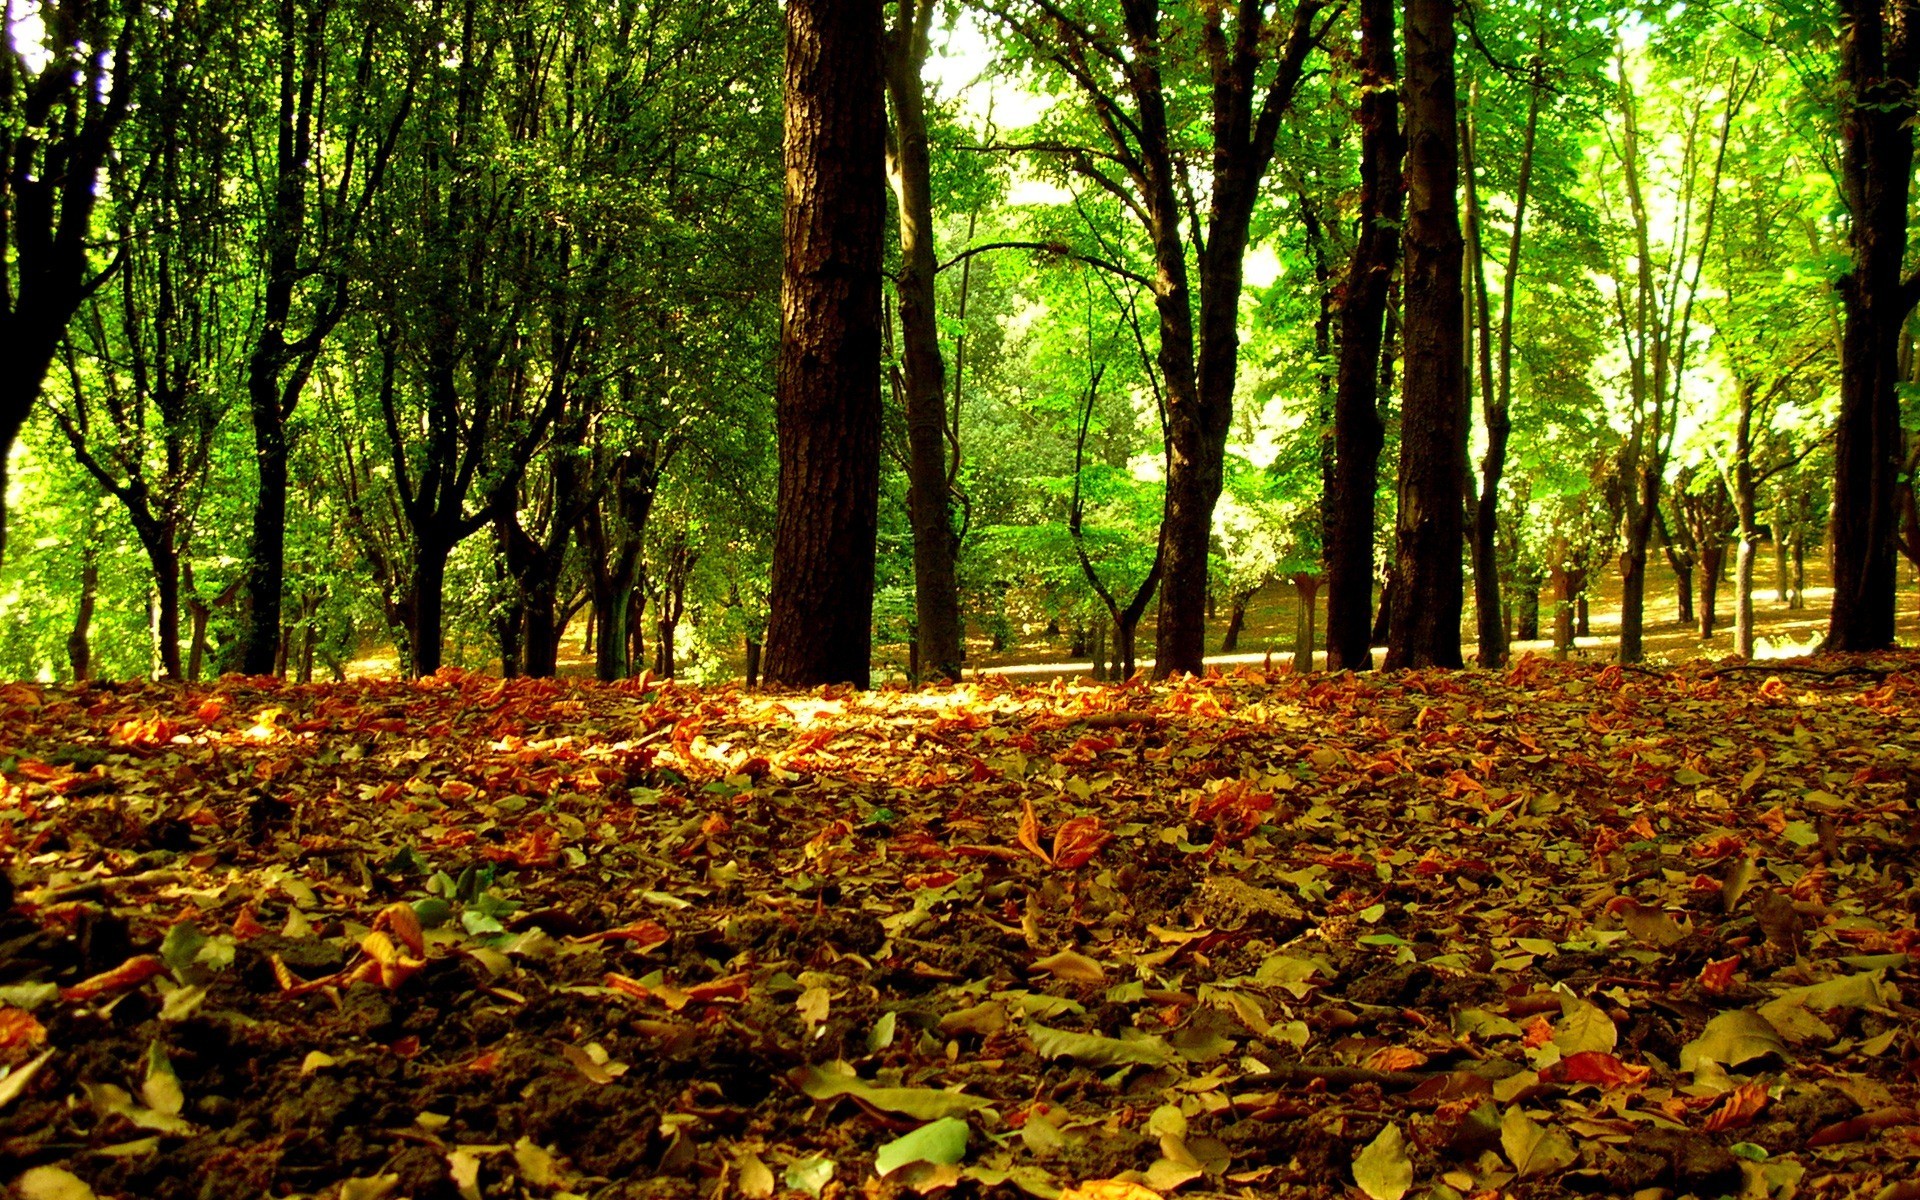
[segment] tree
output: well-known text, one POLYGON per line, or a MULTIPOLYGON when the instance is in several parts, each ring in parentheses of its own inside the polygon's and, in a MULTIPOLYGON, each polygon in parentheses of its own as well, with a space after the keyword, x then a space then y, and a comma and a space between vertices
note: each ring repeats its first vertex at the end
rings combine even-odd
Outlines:
POLYGON ((1404 371, 1396 551, 1399 587, 1385 667, 1461 667, 1460 620, 1463 605, 1464 363, 1463 241, 1458 212, 1458 160, 1454 9, 1453 0, 1407 0, 1406 12, 1407 218, 1404 245, 1404 371))
POLYGON ((102 168, 111 152, 115 133, 127 117, 148 36, 164 44, 166 27, 145 31, 146 8, 137 0, 43 0, 37 7, 42 38, 30 48, 9 4, 0 38, 0 129, 5 130, 5 165, 0 170, 0 360, 8 364, 0 373, 0 561, 6 552, 6 490, 9 453, 34 407, 71 317, 117 268, 117 260, 100 267, 89 256, 102 168))
POLYGON ((1712 55, 1705 70, 1671 88, 1676 127, 1670 131, 1680 156, 1672 171, 1674 226, 1671 243, 1656 251, 1655 218, 1648 201, 1649 162, 1659 147, 1649 148, 1642 136, 1643 105, 1624 49, 1617 54, 1615 98, 1619 127, 1607 135, 1622 193, 1602 192, 1605 205, 1625 203, 1624 231, 1615 241, 1610 272, 1615 325, 1627 367, 1625 381, 1625 432, 1616 462, 1622 505, 1621 549, 1622 609, 1618 659, 1629 664, 1641 660, 1647 555, 1658 517, 1662 491, 1678 431, 1688 369, 1697 340, 1693 314, 1713 236, 1721 179, 1734 120, 1755 83, 1752 71, 1712 55), (1723 70, 1726 76, 1718 89, 1699 87, 1699 79, 1723 70))
POLYGON ((1272 5, 1256 0, 1200 7, 1195 20, 1164 23, 1160 0, 1120 0, 1117 22, 1102 5, 1036 1, 990 6, 1084 98, 1102 144, 1098 149, 1050 138, 1029 148, 1060 157, 1079 175, 1120 200, 1141 226, 1151 246, 1160 371, 1166 392, 1170 454, 1163 533, 1165 552, 1156 635, 1155 677, 1204 669, 1208 561, 1214 506, 1221 492, 1238 365, 1240 302, 1251 222, 1283 117, 1292 104, 1308 55, 1324 41, 1333 21, 1319 21, 1323 0, 1272 5), (1181 70, 1189 61, 1205 65, 1197 80, 1181 70), (1199 217, 1197 196, 1207 198, 1204 230, 1199 217), (1200 159, 1211 165, 1202 177, 1191 166, 1200 159), (1189 144, 1195 130, 1205 133, 1204 145, 1189 144))
POLYGON ((896 281, 902 336, 901 364, 907 432, 913 550, 917 645, 922 673, 931 678, 959 681, 963 650, 948 471, 945 371, 937 320, 931 155, 922 76, 928 53, 934 0, 897 0, 896 22, 888 40, 886 79, 892 117, 888 150, 889 180, 897 201, 901 265, 896 281))
POLYGON ((1842 192, 1849 214, 1850 269, 1838 282, 1845 317, 1840 352, 1841 400, 1836 432, 1831 541, 1834 589, 1826 646, 1834 650, 1863 651, 1891 646, 1894 637, 1895 595, 1896 483, 1903 455, 1898 396, 1900 332, 1920 295, 1920 275, 1902 275, 1908 240, 1909 200, 1914 153, 1913 121, 1920 108, 1920 0, 1838 0, 1841 169, 1842 192))
POLYGON ((864 688, 869 680, 880 449, 881 249, 885 200, 883 30, 880 0, 791 0, 787 8, 785 262, 776 400, 780 469, 765 668, 770 679, 796 687, 847 681, 864 688))
POLYGON ((1400 250, 1401 164, 1404 146, 1399 119, 1393 0, 1361 0, 1361 183, 1359 229, 1345 281, 1339 317, 1338 361, 1334 409, 1335 464, 1327 495, 1327 642, 1330 667, 1370 669, 1375 509, 1379 458, 1384 442, 1384 424, 1378 411, 1383 319, 1400 250))
POLYGON ((258 478, 248 555, 247 620, 241 651, 242 669, 251 674, 273 673, 280 655, 293 416, 328 339, 348 312, 353 274, 348 259, 409 114, 422 56, 409 26, 383 42, 386 19, 368 14, 360 26, 357 54, 336 64, 337 26, 353 20, 354 12, 337 13, 332 0, 272 0, 275 10, 257 53, 271 62, 272 118, 252 124, 254 133, 270 135, 254 228, 257 239, 259 308, 246 368, 246 387, 258 478), (336 87, 351 98, 344 114, 322 105, 336 87))

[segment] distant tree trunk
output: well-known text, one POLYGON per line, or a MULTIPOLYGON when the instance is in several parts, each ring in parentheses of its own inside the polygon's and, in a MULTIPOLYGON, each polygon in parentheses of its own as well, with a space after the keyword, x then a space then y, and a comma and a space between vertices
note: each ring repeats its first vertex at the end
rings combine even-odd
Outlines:
POLYGON ((1664 512, 1655 511, 1655 530, 1659 536, 1667 560, 1676 580, 1676 621, 1682 625, 1694 624, 1695 617, 1692 597, 1694 570, 1698 555, 1698 547, 1685 514, 1676 500, 1676 519, 1669 525, 1664 512))
POLYGON ((746 686, 750 689, 757 687, 759 683, 762 653, 762 645, 760 641, 748 635, 745 641, 746 686))
POLYGON ((897 22, 888 42, 887 83, 893 119, 888 159, 890 180, 897 200, 901 265, 896 281, 902 336, 902 370, 908 440, 909 507, 913 533, 916 628, 919 663, 912 674, 958 682, 961 669, 961 624, 945 445, 947 422, 944 370, 936 311, 934 234, 930 155, 922 75, 928 52, 934 0, 899 0, 897 22))
POLYGON ((1539 639, 1540 595, 1541 581, 1536 573, 1529 572, 1516 579, 1517 598, 1515 639, 1519 641, 1534 641, 1539 639))
POLYGON ((794 686, 869 682, 880 446, 881 242, 885 228, 883 27, 881 0, 790 0, 786 7, 786 204, 782 334, 776 381, 779 475, 765 667, 772 680, 794 686))
POLYGON ((1091 676, 1097 682, 1105 682, 1110 678, 1107 660, 1109 622, 1096 618, 1093 624, 1091 640, 1091 676))
POLYGON ((1913 0, 1840 0, 1841 179, 1850 218, 1851 270, 1839 283, 1844 319, 1840 350, 1841 400, 1835 435, 1835 471, 1829 541, 1834 589, 1826 646, 1837 651, 1865 651, 1891 647, 1896 632, 1895 488, 1901 461, 1899 337, 1920 285, 1901 274, 1907 249, 1916 83, 1920 81, 1920 2, 1913 0))
POLYGON ((1717 625, 1717 598, 1725 561, 1725 544, 1717 540, 1710 545, 1702 545, 1700 572, 1700 598, 1698 624, 1700 639, 1705 640, 1713 638, 1717 625))
POLYGON ((1776 603, 1784 605, 1788 603, 1790 582, 1786 527, 1781 510, 1776 508, 1770 530, 1775 571, 1776 603))
POLYGON ((1577 586, 1580 590, 1575 603, 1576 621, 1576 636, 1581 637, 1591 637, 1590 610, 1589 598, 1585 591, 1587 571, 1582 567, 1577 573, 1577 586))
POLYGON ((1384 429, 1379 413, 1383 326, 1400 249, 1401 159, 1404 149, 1399 120, 1394 7, 1397 0, 1361 0, 1361 182, 1359 231, 1343 290, 1334 409, 1335 461, 1327 497, 1327 641, 1330 668, 1364 670, 1372 667, 1370 620, 1373 606, 1375 497, 1384 429))
POLYGON ((96 605, 98 578, 98 552, 95 537, 90 530, 83 545, 83 552, 80 593, 76 606, 73 624, 66 641, 68 657, 74 680, 83 682, 92 679, 92 667, 90 633, 96 605))
POLYGON ((1805 609, 1805 538, 1803 529, 1796 527, 1791 544, 1792 564, 1792 579, 1790 595, 1789 608, 1794 610, 1805 609))
POLYGON ((1407 215, 1404 242, 1404 366, 1397 544, 1398 575, 1402 593, 1389 636, 1386 668, 1462 667, 1460 622, 1463 598, 1464 410, 1464 305, 1461 274, 1463 241, 1457 213, 1458 165, 1454 0, 1406 0, 1407 215))
POLYGON ((1577 635, 1578 600, 1584 584, 1585 568, 1576 562, 1572 546, 1566 536, 1556 536, 1551 544, 1549 569, 1554 611, 1553 642, 1556 657, 1564 659, 1573 646, 1577 635))
POLYGON ((1293 658, 1293 668, 1296 673, 1308 673, 1313 671, 1316 630, 1316 601, 1321 582, 1320 575, 1309 572, 1296 572, 1290 577, 1296 591, 1297 607, 1295 646, 1293 658))
POLYGON ((1240 636, 1244 629, 1247 609, 1251 599, 1259 590, 1259 584, 1253 587, 1234 592, 1229 598, 1229 608, 1227 626, 1222 640, 1221 649, 1222 653, 1232 653, 1238 650, 1240 636))

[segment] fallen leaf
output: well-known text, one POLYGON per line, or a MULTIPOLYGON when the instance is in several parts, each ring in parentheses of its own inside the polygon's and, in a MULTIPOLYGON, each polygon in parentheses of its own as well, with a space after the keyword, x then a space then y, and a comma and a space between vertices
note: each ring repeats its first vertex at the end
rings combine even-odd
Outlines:
POLYGON ((1354 1157, 1352 1166, 1355 1183, 1372 1200, 1400 1200, 1411 1187, 1414 1176, 1413 1164, 1407 1153, 1403 1134, 1398 1125, 1388 1124, 1354 1157))

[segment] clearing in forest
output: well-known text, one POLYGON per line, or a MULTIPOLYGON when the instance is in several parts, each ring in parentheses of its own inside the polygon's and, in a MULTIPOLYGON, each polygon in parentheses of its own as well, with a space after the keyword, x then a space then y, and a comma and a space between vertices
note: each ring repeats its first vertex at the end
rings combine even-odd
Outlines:
POLYGON ((0 928, 0 1159, 26 1196, 430 1198, 961 1194, 1142 1200, 1158 1195, 1547 1197, 1580 1194, 1914 1197, 1920 1142, 1916 872, 1920 656, 1658 672, 1524 659, 1508 673, 1301 676, 1246 670, 1165 687, 973 684, 944 691, 788 694, 442 676, 412 682, 0 688, 0 848, 15 891, 0 928))

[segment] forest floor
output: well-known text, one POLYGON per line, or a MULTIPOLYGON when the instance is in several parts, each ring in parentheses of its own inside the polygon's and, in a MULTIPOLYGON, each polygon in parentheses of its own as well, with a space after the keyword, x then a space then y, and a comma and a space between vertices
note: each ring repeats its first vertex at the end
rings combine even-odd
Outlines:
POLYGON ((1920 654, 1667 672, 1528 658, 1508 672, 1316 676, 1248 669, 1165 687, 983 681, 943 690, 800 695, 444 675, 412 683, 0 686, 0 853, 16 893, 0 912, 0 1168, 24 1198, 740 1197, 941 1194, 1106 1200, 1200 1197, 1699 1195, 1920 1198, 1920 654))

